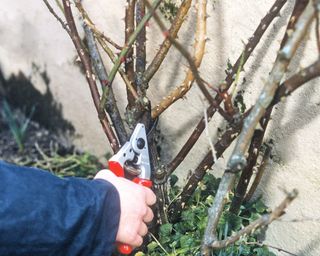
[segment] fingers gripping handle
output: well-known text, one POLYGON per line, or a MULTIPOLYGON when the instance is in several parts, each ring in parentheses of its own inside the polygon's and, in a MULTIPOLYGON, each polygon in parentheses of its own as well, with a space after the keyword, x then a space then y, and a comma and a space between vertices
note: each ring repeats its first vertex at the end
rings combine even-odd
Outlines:
MULTIPOLYGON (((119 177, 124 177, 124 170, 122 166, 117 162, 113 161, 109 161, 109 168, 113 173, 119 177)), ((131 253, 133 250, 133 248, 129 245, 121 243, 117 243, 117 249, 119 253, 126 255, 131 254, 131 253)), ((151 180, 143 179, 137 177, 132 180, 132 181, 137 184, 150 188, 152 187, 152 182, 151 180)))

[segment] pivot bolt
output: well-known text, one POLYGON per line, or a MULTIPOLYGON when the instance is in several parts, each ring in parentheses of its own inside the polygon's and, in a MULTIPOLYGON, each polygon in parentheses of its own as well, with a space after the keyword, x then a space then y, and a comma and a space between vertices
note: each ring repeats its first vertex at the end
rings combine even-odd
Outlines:
POLYGON ((144 148, 145 144, 145 140, 143 138, 139 138, 137 141, 137 146, 139 150, 140 148, 140 150, 144 148))

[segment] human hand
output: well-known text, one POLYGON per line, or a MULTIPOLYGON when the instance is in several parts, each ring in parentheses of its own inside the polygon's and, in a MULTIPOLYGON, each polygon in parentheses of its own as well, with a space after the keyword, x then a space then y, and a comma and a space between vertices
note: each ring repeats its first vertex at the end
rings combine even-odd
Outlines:
POLYGON ((119 227, 116 238, 116 241, 122 243, 130 245, 133 247, 138 247, 142 245, 143 239, 142 237, 147 234, 148 230, 146 223, 150 222, 153 218, 153 212, 149 206, 153 205, 156 201, 156 197, 154 193, 150 189, 140 185, 138 185, 124 178, 118 177, 108 170, 101 170, 95 177, 95 179, 102 179, 107 181, 114 185, 118 192, 120 197, 120 206, 121 210, 120 217, 119 227))

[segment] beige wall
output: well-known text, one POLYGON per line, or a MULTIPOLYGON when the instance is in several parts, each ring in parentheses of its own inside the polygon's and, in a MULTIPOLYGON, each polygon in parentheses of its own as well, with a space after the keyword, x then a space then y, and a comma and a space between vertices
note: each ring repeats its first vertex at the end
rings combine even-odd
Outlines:
MULTIPOLYGON (((266 174, 258 192, 263 194, 265 202, 272 208, 279 203, 284 196, 282 190, 296 188, 300 191, 298 199, 290 206, 287 214, 279 221, 274 222, 269 228, 266 234, 266 243, 285 249, 295 254, 317 256, 320 252, 319 238, 320 234, 320 223, 311 219, 320 219, 320 203, 319 194, 320 190, 319 153, 320 121, 319 114, 320 102, 318 80, 314 80, 277 107, 269 127, 268 138, 273 138, 275 142, 275 156, 268 166, 266 174), (306 221, 289 222, 293 219, 303 219, 306 221)), ((18 0, 1 0, 0 5, 2 12, 0 19, 0 61, 1 67, 7 77, 12 73, 22 71, 34 81, 39 90, 44 91, 44 86, 40 76, 32 71, 32 61, 40 66, 42 70, 46 70, 51 80, 50 88, 57 101, 62 104, 64 118, 72 122, 81 138, 75 138, 76 145, 100 156, 110 150, 97 118, 84 77, 74 63, 76 53, 70 40, 59 24, 49 13, 41 0, 30 0, 23 4, 18 0)), ((206 53, 201 69, 201 74, 210 82, 217 83, 225 77, 224 71, 228 58, 234 62, 243 48, 242 41, 246 42, 271 5, 273 1, 262 0, 258 1, 252 0, 215 1, 210 0, 208 6, 210 16, 208 20, 208 41, 206 47, 206 53)), ((246 103, 248 107, 255 102, 258 92, 271 69, 288 18, 292 9, 292 0, 289 5, 284 7, 280 17, 270 26, 260 45, 249 60, 244 72, 247 82, 242 86, 250 91, 246 95, 246 103)), ((160 128, 165 135, 163 149, 167 154, 163 157, 170 160, 188 136, 192 128, 202 114, 205 106, 203 97, 195 86, 187 98, 178 102, 164 113, 160 121, 160 128)), ((124 33, 118 33, 123 29, 124 1, 112 0, 86 0, 85 5, 98 27, 117 42, 122 43, 124 33)), ((167 91, 177 85, 183 78, 186 63, 173 48, 159 72, 151 82, 149 95, 154 103, 161 99, 167 91)), ((310 34, 311 39, 300 48, 298 54, 290 68, 293 73, 300 65, 304 66, 315 60, 317 55, 313 29, 310 34)), ((186 161, 179 167, 178 172, 182 177, 195 167, 208 147, 207 139, 204 135, 186 161)), ((148 54, 150 61, 162 39, 161 33, 152 21, 148 33, 148 54)), ((178 38, 192 49, 195 12, 192 11, 178 38)), ((215 128, 221 124, 221 118, 216 118, 210 123, 211 136, 216 139, 215 128)), ((228 159, 227 155, 219 161, 213 171, 221 172, 228 159)), ((118 78, 114 84, 114 88, 124 88, 121 82, 118 78)), ((120 89, 118 95, 120 103, 124 99, 120 89)))

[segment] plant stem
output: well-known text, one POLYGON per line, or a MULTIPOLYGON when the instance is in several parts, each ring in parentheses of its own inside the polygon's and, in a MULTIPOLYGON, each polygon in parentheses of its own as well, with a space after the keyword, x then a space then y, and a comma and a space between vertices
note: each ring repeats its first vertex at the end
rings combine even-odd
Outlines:
MULTIPOLYGON (((143 75, 143 81, 144 85, 146 90, 147 89, 147 85, 157 71, 161 65, 169 50, 172 44, 167 36, 161 45, 160 48, 151 63, 147 68, 143 75)), ((183 23, 190 8, 192 0, 184 0, 179 8, 179 9, 175 18, 169 30, 169 34, 172 38, 176 38, 179 31, 183 23)))
MULTIPOLYGON (((206 36, 206 24, 207 16, 206 9, 207 1, 202 1, 198 0, 196 3, 197 16, 195 37, 194 50, 194 62, 196 67, 199 68, 204 55, 205 50, 206 36)), ((172 91, 159 103, 152 110, 152 118, 156 118, 171 105, 179 99, 183 97, 190 89, 195 79, 192 70, 189 68, 187 71, 185 78, 181 85, 177 87, 172 91)))
MULTIPOLYGON (((99 119, 105 133, 110 143, 112 150, 116 153, 119 149, 119 144, 115 135, 105 114, 104 109, 99 109, 100 96, 97 87, 92 70, 91 65, 90 59, 88 54, 83 47, 74 20, 71 9, 69 0, 63 0, 63 4, 65 13, 66 20, 70 30, 70 36, 72 40, 77 51, 81 61, 85 69, 86 77, 95 106, 98 112, 99 119)), ((108 90, 105 90, 105 97, 107 97, 108 90)))
MULTIPOLYGON (((140 32, 153 15, 154 14, 157 7, 158 7, 162 0, 155 0, 152 5, 152 9, 145 15, 141 22, 137 25, 136 29, 132 34, 129 39, 128 42, 123 48, 119 55, 119 56, 115 62, 113 67, 109 74, 108 79, 108 86, 112 87, 112 83, 118 70, 126 55, 131 48, 132 45, 136 39, 140 32)), ((104 90, 101 99, 99 109, 102 113, 107 99, 107 90, 104 90)))
MULTIPOLYGON (((106 106, 106 110, 109 115, 116 133, 121 145, 124 145, 127 140, 127 134, 120 114, 112 88, 110 86, 109 91, 108 98, 106 106)), ((107 73, 102 61, 101 57, 96 44, 92 31, 85 23, 83 23, 89 51, 96 73, 100 81, 102 87, 105 86, 105 82, 107 79, 107 73)))
MULTIPOLYGON (((228 192, 226 189, 232 187, 237 172, 244 168, 246 164, 246 160, 244 156, 246 150, 257 124, 266 111, 266 110, 272 101, 281 80, 299 44, 305 35, 315 15, 313 7, 309 5, 299 19, 295 27, 294 31, 290 36, 287 42, 279 53, 273 68, 256 104, 250 112, 249 116, 245 119, 242 131, 239 136, 238 140, 231 156, 228 161, 227 168, 223 176, 223 182, 219 186, 217 194, 222 195, 223 192, 225 197, 228 192)), ((219 197, 213 204, 211 213, 208 220, 208 224, 203 241, 202 252, 203 255, 208 256, 211 250, 211 246, 216 240, 216 225, 221 212, 224 206, 224 202, 219 197)))
POLYGON ((221 241, 213 241, 210 245, 211 248, 216 249, 221 249, 226 247, 234 243, 240 239, 243 235, 251 234, 252 233, 259 228, 269 225, 269 224, 283 215, 284 211, 289 205, 297 196, 298 195, 298 191, 294 189, 293 191, 289 193, 286 197, 270 214, 266 214, 262 216, 258 219, 234 234, 229 237, 228 238, 221 241))
MULTIPOLYGON (((248 41, 246 45, 244 50, 238 58, 235 64, 233 65, 232 70, 225 79, 226 85, 226 91, 231 86, 234 80, 236 73, 239 68, 242 61, 244 65, 259 42, 267 28, 279 13, 281 9, 288 0, 277 0, 270 9, 265 17, 263 18, 255 31, 248 41)), ((196 142, 199 138, 205 128, 204 117, 202 117, 198 124, 175 158, 169 163, 167 167, 168 175, 172 174, 174 170, 178 167, 188 154, 196 142)), ((211 104, 207 110, 208 120, 216 113, 216 105, 211 104)), ((215 98, 217 104, 220 104, 223 100, 219 93, 215 98)))
MULTIPOLYGON (((136 41, 136 62, 135 69, 136 67, 135 79, 135 83, 140 94, 141 95, 145 95, 146 93, 144 89, 143 87, 142 89, 142 81, 143 73, 145 72, 146 64, 146 26, 144 26, 139 35, 136 41)), ((139 24, 145 15, 145 4, 144 0, 137 0, 136 5, 136 24, 139 24)))
MULTIPOLYGON (((136 0, 128 0, 126 1, 125 14, 125 46, 126 44, 127 46, 131 36, 134 31, 135 13, 135 6, 136 0)), ((125 72, 128 78, 135 90, 136 90, 136 87, 134 83, 134 77, 135 71, 134 73, 133 47, 131 47, 124 58, 124 62, 125 72)), ((127 91, 128 109, 132 108, 135 104, 135 99, 128 88, 127 87, 127 91)), ((140 36, 141 30, 137 36, 137 40, 140 36)), ((142 30, 146 27, 144 26, 143 25, 142 30)))

